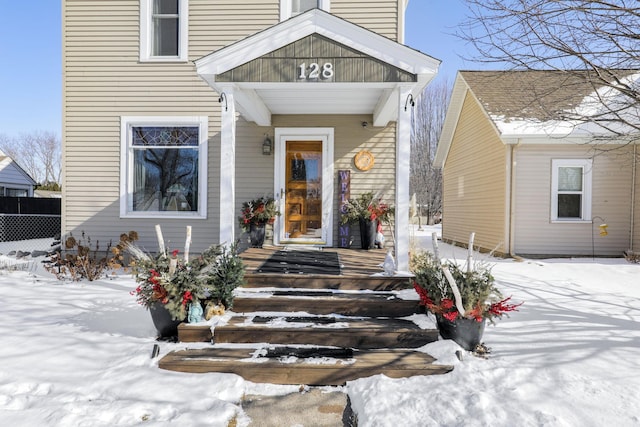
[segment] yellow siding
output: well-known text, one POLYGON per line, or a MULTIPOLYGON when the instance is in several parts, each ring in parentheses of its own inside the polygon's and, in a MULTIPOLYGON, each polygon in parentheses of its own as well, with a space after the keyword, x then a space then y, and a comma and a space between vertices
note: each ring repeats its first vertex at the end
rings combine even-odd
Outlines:
POLYGON ((624 250, 629 249, 630 230, 632 158, 628 147, 615 150, 610 154, 597 153, 593 148, 581 144, 569 145, 536 145, 522 145, 515 150, 516 165, 514 169, 516 183, 515 190, 515 252, 524 255, 592 255, 594 251, 598 255, 621 256, 624 250), (551 183, 552 159, 577 159, 593 157, 592 196, 592 213, 593 223, 552 223, 550 210, 551 204, 551 183), (603 222, 608 224, 608 236, 600 237, 598 226, 603 222))
POLYGON ((398 40, 398 6, 399 4, 397 0, 331 0, 331 13, 377 33, 393 40, 398 40))
POLYGON ((475 232, 475 245, 485 250, 496 250, 502 253, 508 252, 505 233, 506 199, 506 148, 502 143, 472 96, 468 94, 464 102, 461 114, 443 172, 443 239, 464 244, 468 243, 470 233, 475 232))
MULTIPOLYGON (((220 125, 218 96, 195 72, 194 60, 279 23, 279 0, 230 0, 222 1, 190 0, 189 21, 189 61, 184 63, 140 63, 139 58, 139 0, 62 0, 63 31, 63 209, 62 232, 77 235, 86 230, 94 241, 99 240, 103 249, 109 240, 117 240, 120 233, 135 229, 141 235, 141 244, 152 250, 156 247, 153 225, 161 221, 165 239, 180 247, 184 242, 184 228, 188 224, 193 226, 193 251, 197 252, 218 241, 220 153, 220 125), (208 193, 207 219, 201 220, 119 219, 120 177, 120 116, 209 116, 208 170, 206 174, 208 193)), ((336 170, 351 167, 352 157, 363 146, 376 154, 376 168, 369 173, 353 172, 353 193, 372 189, 375 177, 383 177, 388 189, 389 198, 393 199, 395 126, 379 131, 361 129, 360 122, 371 118, 333 117, 274 118, 274 126, 331 126, 336 128, 336 170)), ((259 145, 267 132, 273 138, 273 128, 263 128, 239 119, 237 131, 237 203, 261 193, 273 191, 273 157, 262 156, 259 145)), ((397 34, 397 0, 333 0, 332 13, 394 40, 397 34)))

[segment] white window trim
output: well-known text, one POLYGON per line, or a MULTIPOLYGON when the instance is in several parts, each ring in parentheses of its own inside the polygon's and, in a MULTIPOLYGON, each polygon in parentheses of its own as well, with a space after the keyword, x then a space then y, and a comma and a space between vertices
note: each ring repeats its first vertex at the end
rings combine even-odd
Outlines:
POLYGON ((122 116, 120 133, 121 143, 120 168, 120 218, 169 218, 182 219, 186 218, 201 219, 206 219, 207 211, 207 191, 208 171, 207 167, 208 127, 208 116, 122 116), (130 145, 131 128, 135 126, 199 126, 198 198, 198 210, 193 212, 175 212, 171 211, 153 212, 133 212, 132 199, 128 196, 132 193, 133 185, 133 176, 131 172, 133 168, 133 158, 131 154, 133 149, 130 145))
MULTIPOLYGON (((291 0, 280 0, 280 21, 284 21, 291 18, 291 14, 292 4, 291 0)), ((320 9, 330 13, 330 6, 331 0, 320 0, 320 9)))
POLYGON ((0 196, 4 196, 8 197, 7 194, 7 190, 25 190, 27 193, 27 197, 32 197, 33 195, 33 187, 32 185, 24 184, 10 183, 8 184, 0 184, 0 188, 2 188, 2 194, 0 194, 0 196))
POLYGON ((188 59, 188 22, 189 0, 179 0, 179 37, 178 56, 152 56, 152 21, 151 17, 153 0, 140 0, 140 62, 186 62, 188 59))
POLYGON ((572 222, 591 222, 592 192, 592 159, 552 159, 552 175, 551 198, 551 222, 563 223, 572 222), (561 167, 581 167, 583 171, 583 178, 582 205, 581 210, 582 214, 582 218, 558 218, 557 214, 558 202, 558 169, 561 167))

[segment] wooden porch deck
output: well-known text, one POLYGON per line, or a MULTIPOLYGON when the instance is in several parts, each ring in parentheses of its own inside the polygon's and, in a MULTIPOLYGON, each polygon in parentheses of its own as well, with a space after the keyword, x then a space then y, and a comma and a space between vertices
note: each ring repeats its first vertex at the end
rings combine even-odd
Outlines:
POLYGON ((278 274, 257 272, 264 262, 275 252, 285 248, 277 246, 266 246, 262 248, 250 248, 240 254, 247 267, 246 272, 246 277, 251 287, 276 287, 316 289, 390 291, 411 288, 410 278, 401 276, 391 277, 383 275, 382 265, 388 251, 376 249, 372 250, 329 248, 322 249, 323 252, 337 252, 341 266, 341 275, 278 274))
MULTIPOLYGON (((329 248, 323 248, 322 251, 329 252, 334 252, 338 254, 342 267, 341 276, 352 277, 370 276, 376 273, 384 272, 380 266, 384 261, 387 251, 380 249, 367 250, 355 249, 329 248)), ((285 249, 279 246, 266 246, 262 248, 250 248, 240 254, 247 267, 247 273, 256 275, 256 271, 274 252, 285 249)))

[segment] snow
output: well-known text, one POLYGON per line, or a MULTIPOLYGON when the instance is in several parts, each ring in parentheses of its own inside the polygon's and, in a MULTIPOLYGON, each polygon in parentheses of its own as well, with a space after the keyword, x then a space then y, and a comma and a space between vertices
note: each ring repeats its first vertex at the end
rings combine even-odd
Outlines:
MULTIPOLYGON (((461 349, 451 341, 437 341, 420 349, 437 358, 439 363, 456 366, 450 374, 400 379, 391 379, 381 375, 349 382, 345 387, 332 389, 348 393, 360 427, 433 426, 631 426, 640 425, 640 370, 638 366, 640 343, 640 266, 621 259, 584 258, 535 260, 486 259, 494 265, 492 270, 504 294, 524 302, 519 311, 485 329, 484 342, 492 351, 485 360, 463 351, 461 362, 456 355, 461 349)), ((0 315, 0 425, 41 426, 225 426, 237 414, 240 427, 248 422, 238 405, 244 394, 278 395, 298 391, 298 387, 250 383, 233 374, 183 374, 157 369, 158 358, 151 359, 152 346, 159 343, 161 356, 188 344, 157 342, 150 316, 129 293, 135 287, 133 278, 125 272, 97 282, 61 283, 43 269, 37 258, 26 269, 0 269, 0 289, 3 305, 0 315)), ((465 250, 440 243, 441 256, 464 260, 465 250)), ((415 246, 430 248, 431 227, 415 232, 415 246)), ((413 320, 424 327, 433 327, 432 319, 417 314, 413 320)), ((10 258, 3 258, 0 265, 11 266, 10 258)))

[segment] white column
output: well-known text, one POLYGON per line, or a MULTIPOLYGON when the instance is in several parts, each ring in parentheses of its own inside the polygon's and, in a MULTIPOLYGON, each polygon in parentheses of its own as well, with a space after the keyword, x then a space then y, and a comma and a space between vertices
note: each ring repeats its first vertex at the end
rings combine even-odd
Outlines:
POLYGON ((409 203, 410 199, 409 192, 410 160, 411 149, 410 148, 411 120, 412 108, 410 104, 406 102, 411 92, 409 87, 400 87, 399 89, 396 143, 396 189, 395 212, 396 262, 398 271, 409 271, 409 203), (406 112, 405 105, 407 106, 406 112))
POLYGON ((220 243, 228 246, 234 243, 235 239, 234 235, 236 214, 235 209, 235 156, 236 134, 236 115, 234 97, 232 90, 228 89, 224 91, 224 98, 220 104, 221 110, 221 144, 220 149, 221 153, 220 174, 219 235, 219 239, 220 243))

